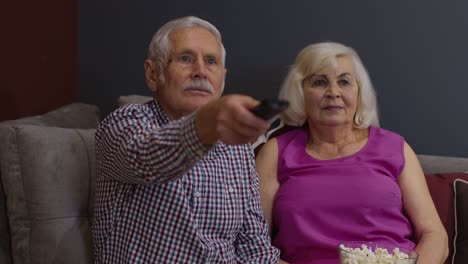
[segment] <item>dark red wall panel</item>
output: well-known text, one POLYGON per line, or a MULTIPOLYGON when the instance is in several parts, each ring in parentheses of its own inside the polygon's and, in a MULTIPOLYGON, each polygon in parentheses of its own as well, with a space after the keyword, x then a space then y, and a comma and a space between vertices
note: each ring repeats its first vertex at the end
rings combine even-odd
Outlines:
POLYGON ((0 49, 1 55, 0 62, 0 120, 14 119, 25 116, 40 114, 77 100, 77 0, 50 0, 46 1, 26 0, 24 1, 5 1, 1 4, 0 13, 0 49))

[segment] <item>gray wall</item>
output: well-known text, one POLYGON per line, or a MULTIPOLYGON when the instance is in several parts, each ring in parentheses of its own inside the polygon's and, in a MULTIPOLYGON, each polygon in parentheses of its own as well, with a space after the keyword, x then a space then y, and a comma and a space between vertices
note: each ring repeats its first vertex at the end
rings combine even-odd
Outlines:
POLYGON ((290 64, 299 50, 310 43, 327 40, 338 41, 355 48, 362 58, 377 90, 382 127, 402 134, 417 153, 468 157, 468 81, 468 1, 403 0, 385 1, 353 1, 339 0, 315 1, 310 0, 298 1, 239 1, 166 1, 80 0, 79 5, 79 97, 81 101, 98 104, 105 114, 114 109, 117 95, 128 94, 139 94, 150 95, 143 78, 143 67, 147 46, 153 34, 162 24, 172 18, 187 15, 196 15, 211 22, 220 29, 227 52, 227 68, 226 93, 244 93, 258 98, 275 97, 290 64))

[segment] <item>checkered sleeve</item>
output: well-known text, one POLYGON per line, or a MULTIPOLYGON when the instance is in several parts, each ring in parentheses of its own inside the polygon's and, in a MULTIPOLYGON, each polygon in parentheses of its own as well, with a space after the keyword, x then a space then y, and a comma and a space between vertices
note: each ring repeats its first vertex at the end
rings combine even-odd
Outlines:
POLYGON ((187 171, 209 151, 209 147, 203 145, 195 129, 195 113, 175 121, 159 126, 155 116, 142 105, 129 105, 113 112, 102 122, 96 134, 97 166, 105 177, 110 177, 123 182, 144 184, 149 183, 162 184, 176 179, 187 171))
POLYGON ((250 159, 246 162, 249 164, 249 178, 250 186, 248 203, 244 218, 243 225, 239 234, 236 240, 236 255, 238 263, 275 263, 275 264, 279 262, 279 250, 271 245, 271 239, 269 235, 266 221, 264 217, 260 202, 259 187, 259 181, 257 172, 255 167, 252 149, 249 146, 248 151, 244 157, 250 159))

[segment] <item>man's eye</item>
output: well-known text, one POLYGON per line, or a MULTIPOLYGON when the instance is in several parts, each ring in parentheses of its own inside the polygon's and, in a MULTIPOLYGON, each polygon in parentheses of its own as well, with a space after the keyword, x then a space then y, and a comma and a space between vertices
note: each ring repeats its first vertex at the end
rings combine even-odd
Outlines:
POLYGON ((186 55, 182 55, 179 57, 179 61, 183 62, 187 62, 188 63, 192 61, 190 56, 186 55))
POLYGON ((213 58, 208 58, 206 61, 207 64, 216 64, 216 60, 213 58))

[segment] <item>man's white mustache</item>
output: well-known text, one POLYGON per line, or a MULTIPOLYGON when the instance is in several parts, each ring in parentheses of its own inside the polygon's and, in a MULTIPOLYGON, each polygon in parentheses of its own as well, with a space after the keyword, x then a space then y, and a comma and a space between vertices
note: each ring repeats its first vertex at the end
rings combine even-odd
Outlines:
POLYGON ((184 90, 200 90, 208 92, 212 94, 214 93, 214 89, 210 82, 206 81, 208 80, 200 79, 193 79, 195 80, 190 80, 184 84, 184 90))

